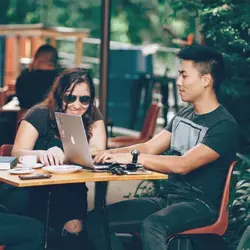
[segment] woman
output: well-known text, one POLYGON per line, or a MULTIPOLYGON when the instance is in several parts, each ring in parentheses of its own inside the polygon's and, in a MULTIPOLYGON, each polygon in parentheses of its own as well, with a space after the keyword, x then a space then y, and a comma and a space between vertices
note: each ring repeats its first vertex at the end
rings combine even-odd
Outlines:
MULTIPOLYGON (((57 77, 47 98, 40 104, 31 108, 23 118, 20 124, 11 154, 18 157, 24 155, 36 155, 39 161, 45 165, 58 165, 64 163, 64 154, 55 119, 54 112, 64 112, 68 114, 81 115, 87 135, 91 151, 95 151, 101 149, 105 149, 106 141, 106 133, 104 123, 102 116, 95 105, 95 91, 93 81, 87 70, 80 68, 72 68, 64 71, 57 77)), ((63 230, 62 235, 68 235, 68 238, 72 238, 76 239, 76 235, 82 231, 82 223, 85 219, 87 208, 87 189, 85 184, 70 184, 68 185, 59 185, 54 188, 52 193, 50 225, 58 231, 63 230)), ((36 207, 32 207, 32 214, 44 220, 46 204, 47 192, 46 187, 38 187, 32 189, 32 203, 36 207)), ((62 245, 66 248, 66 243, 62 245)))

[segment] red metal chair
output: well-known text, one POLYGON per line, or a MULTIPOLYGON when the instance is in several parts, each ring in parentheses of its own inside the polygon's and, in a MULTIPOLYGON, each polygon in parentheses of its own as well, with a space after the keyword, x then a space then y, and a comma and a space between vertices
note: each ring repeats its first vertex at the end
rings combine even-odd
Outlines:
POLYGON ((158 104, 159 103, 152 103, 149 108, 146 115, 140 135, 138 137, 126 136, 120 136, 113 138, 109 138, 108 141, 108 148, 112 148, 121 147, 127 146, 139 143, 145 142, 152 138, 153 137, 159 112, 160 108, 158 104))
POLYGON ((221 203, 218 219, 211 225, 199 228, 188 230, 178 234, 171 236, 168 240, 168 246, 170 242, 170 241, 183 235, 205 234, 216 234, 222 236, 225 232, 227 230, 229 217, 228 205, 229 201, 229 195, 231 178, 232 172, 235 165, 236 165, 236 161, 234 161, 230 166, 225 184, 224 190, 221 203))
POLYGON ((13 145, 11 144, 3 144, 0 148, 0 156, 11 156, 11 153, 13 145))

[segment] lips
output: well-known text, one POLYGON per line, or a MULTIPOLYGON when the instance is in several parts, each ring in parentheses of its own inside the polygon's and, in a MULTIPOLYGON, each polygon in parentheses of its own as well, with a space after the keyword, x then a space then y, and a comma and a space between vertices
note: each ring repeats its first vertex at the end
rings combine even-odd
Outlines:
POLYGON ((81 111, 70 111, 71 114, 76 115, 81 115, 85 112, 81 111))

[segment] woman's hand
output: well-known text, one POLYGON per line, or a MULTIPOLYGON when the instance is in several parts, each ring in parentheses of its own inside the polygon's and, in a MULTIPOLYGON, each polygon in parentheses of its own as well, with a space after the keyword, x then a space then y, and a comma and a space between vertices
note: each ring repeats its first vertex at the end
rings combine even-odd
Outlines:
POLYGON ((60 165, 64 163, 65 157, 64 153, 60 148, 55 146, 55 147, 50 148, 46 151, 41 152, 40 156, 39 154, 39 159, 41 163, 47 166, 50 165, 60 165))

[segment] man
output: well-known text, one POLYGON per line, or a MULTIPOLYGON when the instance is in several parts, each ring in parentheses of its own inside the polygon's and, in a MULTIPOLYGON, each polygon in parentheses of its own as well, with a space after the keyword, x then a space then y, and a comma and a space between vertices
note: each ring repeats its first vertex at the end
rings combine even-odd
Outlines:
MULTIPOLYGON (((238 134, 238 126, 234 119, 218 101, 216 95, 215 90, 222 80, 224 72, 224 62, 221 54, 207 47, 199 45, 193 45, 182 49, 178 55, 181 61, 177 83, 182 100, 191 104, 180 111, 172 120, 166 128, 148 142, 123 148, 108 150, 97 153, 94 159, 97 162, 114 162, 123 163, 136 162, 143 164, 145 168, 169 174, 169 180, 163 188, 159 197, 145 198, 130 200, 110 205, 107 211, 111 232, 140 232, 143 250, 165 250, 168 236, 190 229, 205 226, 213 223, 217 218, 223 190, 229 166, 235 157, 238 134), (168 150, 170 155, 159 155, 168 150)), ((105 249, 104 238, 100 214, 94 211, 89 214, 87 225, 89 237, 96 249, 105 249)))
POLYGON ((31 65, 30 64, 30 69, 26 70, 17 78, 16 85, 16 95, 18 98, 20 105, 21 109, 27 109, 33 106, 38 103, 43 101, 51 87, 58 73, 57 69, 58 65, 57 66, 58 57, 57 50, 53 47, 47 44, 40 46, 35 55, 34 59, 31 65))

